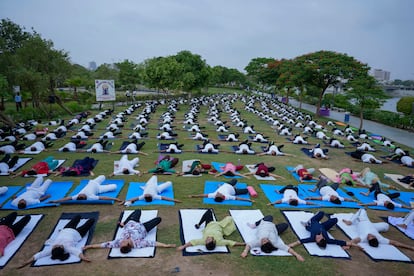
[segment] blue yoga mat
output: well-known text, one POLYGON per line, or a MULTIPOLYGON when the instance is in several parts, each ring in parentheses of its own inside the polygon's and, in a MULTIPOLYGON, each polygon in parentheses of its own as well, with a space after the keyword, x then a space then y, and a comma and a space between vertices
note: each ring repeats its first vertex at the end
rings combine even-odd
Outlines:
MULTIPOLYGON (((221 202, 217 202, 212 198, 203 198, 203 203, 206 204, 232 205, 245 206, 252 206, 252 202, 236 200, 225 200, 221 202)), ((223 182, 211 181, 206 181, 205 184, 204 190, 204 194, 212 193, 216 191, 219 186, 219 185, 223 184, 223 182)), ((237 183, 236 186, 238 188, 247 188, 247 184, 245 183, 237 183)), ((237 195, 237 197, 246 198, 246 199, 250 198, 249 194, 245 194, 243 195, 237 195)))
MULTIPOLYGON (((279 200, 283 198, 283 194, 278 194, 280 193, 275 192, 275 190, 281 190, 284 186, 280 185, 262 184, 260 184, 260 186, 266 196, 269 200, 269 202, 273 202, 277 200, 279 200)), ((317 205, 313 205, 299 204, 296 206, 289 205, 288 203, 281 203, 279 204, 275 204, 274 207, 277 208, 301 208, 299 209, 308 208, 319 208, 322 206, 317 205)), ((299 198, 304 200, 304 199, 306 195, 303 194, 301 190, 299 190, 299 195, 298 193, 299 198)))
MULTIPOLYGON (((146 183, 144 182, 130 182, 126 197, 126 200, 137 197, 143 194, 143 189, 139 187, 144 187, 146 183)), ((155 199, 151 202, 147 202, 144 200, 138 200, 134 202, 131 206, 135 206, 156 205, 175 205, 175 203, 171 201, 161 200, 155 199)), ((159 195, 167 197, 171 198, 174 198, 173 188, 174 187, 170 186, 159 195)))
MULTIPOLYGON (((114 191, 103 193, 98 195, 100 196, 117 197, 119 194, 124 185, 124 180, 120 180, 120 179, 116 180, 112 179, 107 179, 102 183, 105 184, 116 184, 118 188, 114 191)), ((112 200, 71 200, 67 201, 61 203, 63 204, 112 204, 115 202, 112 200)), ((73 196, 77 194, 88 184, 89 180, 85 179, 82 179, 80 183, 69 195, 69 196, 73 196)))
MULTIPOLYGON (((343 200, 341 204, 335 204, 328 201, 316 200, 312 200, 314 203, 324 207, 346 208, 360 208, 360 207, 357 202, 352 202, 344 201, 343 200)), ((314 188, 315 186, 316 185, 300 184, 299 183, 300 194, 307 195, 304 197, 320 197, 319 191, 313 192, 309 191, 309 190, 314 188)), ((339 188, 336 190, 339 195, 340 196, 344 198, 353 198, 348 195, 344 191, 339 188)))
MULTIPOLYGON (((57 200, 63 198, 72 187, 73 183, 72 181, 53 181, 48 188, 45 193, 45 195, 50 193, 51 197, 42 202, 41 202, 37 204, 27 206, 25 209, 30 209, 46 207, 52 207, 57 206, 60 204, 58 203, 47 203, 52 200, 57 200)), ((21 210, 11 204, 12 200, 11 198, 2 208, 3 209, 16 210, 21 210)), ((27 189, 23 189, 16 195, 18 196, 25 192, 26 190, 27 189)), ((30 183, 26 185, 30 187, 30 183)))
MULTIPOLYGON (((294 178, 299 182, 300 182, 300 178, 298 174, 294 171, 294 167, 289 166, 285 166, 285 167, 294 178)), ((311 179, 313 180, 304 180, 301 182, 310 183, 315 183, 318 181, 315 179, 311 179)))
MULTIPOLYGON (((365 203, 364 204, 373 202, 375 200, 374 193, 372 193, 368 196, 366 196, 359 193, 361 192, 365 192, 369 189, 364 188, 344 187, 345 190, 353 192, 356 199, 358 199, 361 203, 365 203)), ((393 210, 387 209, 386 207, 382 206, 366 206, 370 209, 381 210, 388 211, 403 212, 407 212, 410 210, 403 208, 395 207, 395 209, 393 210)), ((361 207, 362 206, 358 207, 361 208, 361 207)))
POLYGON ((15 194, 21 189, 22 189, 22 186, 7 186, 8 188, 7 192, 5 194, 1 195, 0 196, 0 205, 1 205, 8 199, 15 194))

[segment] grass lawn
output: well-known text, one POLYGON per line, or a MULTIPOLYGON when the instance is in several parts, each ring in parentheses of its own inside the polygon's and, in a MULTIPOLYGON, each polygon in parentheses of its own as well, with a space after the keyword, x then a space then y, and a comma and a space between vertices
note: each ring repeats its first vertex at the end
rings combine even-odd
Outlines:
MULTIPOLYGON (((314 257, 310 256, 301 244, 294 249, 306 259, 302 264, 293 257, 255 257, 241 258, 242 247, 231 248, 231 254, 215 254, 191 257, 185 257, 174 249, 157 248, 155 258, 123 259, 107 259, 108 250, 90 250, 85 253, 93 262, 71 265, 51 266, 35 268, 26 267, 17 271, 15 268, 40 250, 62 212, 77 212, 100 211, 100 217, 91 243, 97 243, 113 239, 116 224, 120 213, 127 207, 116 205, 66 205, 58 207, 37 209, 19 212, 20 214, 41 213, 46 215, 30 237, 2 271, 3 275, 30 275, 34 274, 53 275, 76 275, 83 274, 104 275, 133 274, 168 275, 178 266, 180 275, 345 275, 353 274, 384 275, 411 275, 414 268, 412 264, 393 262, 375 262, 362 252, 353 248, 348 251, 352 258, 348 260, 314 257)), ((158 176, 159 181, 172 180, 175 198, 184 201, 173 206, 149 206, 142 209, 157 209, 163 220, 158 228, 157 237, 159 242, 180 244, 178 214, 180 208, 213 208, 219 219, 227 215, 230 208, 239 209, 260 209, 264 215, 272 214, 277 222, 286 221, 278 208, 267 206, 268 200, 259 187, 260 183, 284 185, 297 183, 284 167, 300 164, 314 168, 329 167, 338 171, 345 167, 350 167, 355 171, 359 171, 368 166, 386 183, 393 184, 383 179, 383 173, 409 174, 413 173, 413 169, 402 167, 394 163, 379 165, 369 165, 357 162, 343 152, 354 149, 329 149, 330 160, 318 160, 309 158, 299 150, 302 146, 292 144, 283 137, 279 136, 271 126, 256 115, 244 110, 244 103, 239 99, 233 103, 233 107, 239 110, 243 119, 254 125, 256 130, 270 137, 277 145, 284 144, 283 151, 296 156, 271 156, 237 155, 233 153, 203 154, 192 152, 200 141, 190 140, 190 133, 183 129, 184 114, 190 110, 188 103, 180 105, 173 124, 178 135, 177 142, 184 144, 185 153, 175 155, 180 159, 177 170, 181 170, 182 160, 199 158, 204 163, 229 161, 246 165, 261 162, 271 164, 276 167, 276 174, 282 175, 286 179, 274 181, 260 181, 253 178, 239 180, 253 186, 259 194, 251 208, 226 205, 204 205, 201 198, 187 198, 191 194, 202 194, 205 181, 226 181, 223 177, 216 178, 210 174, 197 177, 158 176)), ((60 153, 56 149, 68 142, 72 133, 68 133, 66 137, 55 142, 53 148, 34 157, 24 168, 28 168, 40 160, 50 155, 58 159, 66 159, 64 166, 69 166, 74 160, 90 156, 100 160, 94 172, 96 176, 103 174, 107 176, 113 171, 113 160, 120 160, 121 154, 60 153)), ((139 155, 140 160, 138 169, 142 172, 154 167, 154 162, 158 159, 157 145, 160 141, 156 139, 159 118, 167 109, 167 105, 159 105, 151 116, 148 128, 149 136, 142 150, 150 155, 139 155)), ((221 143, 221 150, 230 151, 230 147, 239 143, 219 142, 215 126, 207 121, 208 106, 201 106, 198 119, 199 124, 215 143, 221 143)), ((113 140, 112 151, 118 150, 122 143, 132 131, 130 125, 136 124, 135 117, 141 112, 142 106, 129 116, 122 132, 122 138, 113 140)), ((141 176, 115 176, 114 179, 125 179, 125 185, 120 194, 120 199, 125 199, 129 182, 145 182, 151 175, 145 174, 141 176)), ((20 177, 12 178, 0 176, 1 185, 25 185, 33 179, 20 177)), ((409 239, 391 226, 389 231, 383 236, 413 245, 414 241, 409 239)), ((95 126, 94 135, 88 142, 90 146, 104 132, 109 120, 107 119, 95 126)), ((388 216, 389 212, 368 210, 371 219, 379 222, 379 216, 388 216)), ((290 243, 298 239, 290 229, 281 236, 286 243, 290 243)), ((56 176, 51 179, 61 181, 66 180, 74 182, 74 188, 82 178, 56 176)), ((325 212, 352 212, 356 209, 326 208, 325 212)), ((346 239, 345 235, 337 228, 331 232, 336 238, 346 239)), ((237 231, 230 238, 239 241, 243 241, 237 231)), ((230 121, 229 115, 222 110, 222 120, 230 121)), ((410 258, 414 260, 414 251, 403 250, 410 258)), ((117 106, 115 113, 123 111, 127 106, 117 106)), ((231 130, 240 131, 241 129, 230 124, 231 130)), ((6 215, 10 211, 0 210, 0 216, 6 215)), ((310 137, 308 142, 317 143, 316 138, 310 137)), ((254 143, 254 147, 257 151, 262 144, 254 143)), ((249 135, 240 133, 241 140, 249 135)), ((405 213, 391 213, 395 216, 401 216, 405 213)), ((387 154, 383 152, 377 152, 376 156, 387 154)), ((92 116, 99 110, 92 110, 92 116)), ((261 102, 256 101, 256 109, 261 102)), ((244 168, 242 173, 249 172, 244 168)))

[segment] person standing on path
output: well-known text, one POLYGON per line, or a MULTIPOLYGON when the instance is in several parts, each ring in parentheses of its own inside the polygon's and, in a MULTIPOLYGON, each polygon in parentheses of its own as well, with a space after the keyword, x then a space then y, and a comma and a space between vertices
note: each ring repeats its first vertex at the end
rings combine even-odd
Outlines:
POLYGON ((18 111, 22 109, 22 98, 19 92, 17 94, 16 92, 15 99, 16 107, 16 111, 18 111))

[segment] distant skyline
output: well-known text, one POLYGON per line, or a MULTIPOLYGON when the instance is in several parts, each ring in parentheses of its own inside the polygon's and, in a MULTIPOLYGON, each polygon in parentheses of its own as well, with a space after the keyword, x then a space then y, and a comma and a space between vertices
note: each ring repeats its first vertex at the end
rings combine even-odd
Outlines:
POLYGON ((269 57, 277 59, 290 59, 305 54, 322 50, 327 50, 347 54, 368 65, 373 69, 382 69, 391 73, 391 79, 414 80, 414 37, 412 36, 414 0, 259 0, 255 1, 241 0, 154 0, 150 1, 136 0, 70 0, 0 0, 0 17, 9 19, 28 30, 32 28, 44 38, 52 40, 55 48, 68 52, 72 62, 87 67, 92 60, 98 64, 120 62, 126 59, 138 63, 153 57, 174 55, 180 51, 187 50, 199 55, 211 66, 219 65, 244 71, 251 59, 259 57, 269 57))

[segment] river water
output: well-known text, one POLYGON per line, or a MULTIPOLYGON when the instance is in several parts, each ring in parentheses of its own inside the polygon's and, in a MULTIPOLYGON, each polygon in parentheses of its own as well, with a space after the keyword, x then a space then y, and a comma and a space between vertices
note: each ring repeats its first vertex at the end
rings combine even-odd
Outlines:
POLYGON ((382 110, 394 112, 397 112, 397 108, 396 106, 398 102, 401 98, 397 97, 395 98, 391 98, 387 100, 386 101, 380 109, 382 110))

